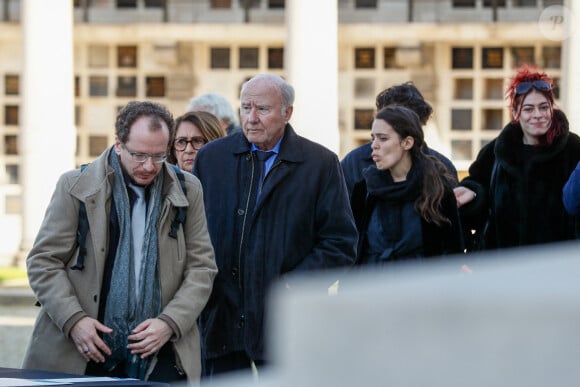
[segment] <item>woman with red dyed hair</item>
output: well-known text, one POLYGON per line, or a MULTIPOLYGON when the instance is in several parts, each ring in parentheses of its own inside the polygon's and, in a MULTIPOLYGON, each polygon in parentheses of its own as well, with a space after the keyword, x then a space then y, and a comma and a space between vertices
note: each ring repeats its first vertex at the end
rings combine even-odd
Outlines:
POLYGON ((489 249, 538 244, 574 239, 580 237, 580 219, 567 213, 562 202, 562 188, 580 159, 580 137, 570 132, 567 117, 555 105, 553 80, 545 73, 534 67, 523 65, 510 81, 506 94, 512 119, 494 140, 483 147, 469 169, 469 174, 454 191, 464 227, 475 232, 477 248, 489 249))

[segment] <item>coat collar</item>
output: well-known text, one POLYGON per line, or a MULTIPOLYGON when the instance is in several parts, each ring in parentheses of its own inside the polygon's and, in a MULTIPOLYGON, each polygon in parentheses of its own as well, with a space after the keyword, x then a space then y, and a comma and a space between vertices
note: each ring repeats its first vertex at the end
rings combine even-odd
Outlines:
POLYGON ((523 133, 520 123, 515 124, 510 123, 504 127, 497 138, 494 147, 494 152, 497 160, 507 169, 512 169, 514 166, 526 164, 530 161, 534 162, 543 162, 552 158, 562 151, 566 145, 569 135, 569 123, 564 113, 560 110, 554 110, 553 120, 559 121, 562 128, 563 133, 555 138, 551 145, 539 147, 537 152, 534 156, 533 160, 527 160, 528 155, 524 152, 523 133))
MULTIPOLYGON (((286 124, 284 131, 284 137, 280 146, 280 151, 276 159, 279 160, 295 163, 303 162, 305 158, 300 142, 301 137, 296 133, 290 124, 286 124)), ((251 151, 251 145, 243 133, 237 133, 232 136, 236 136, 233 151, 234 154, 243 154, 251 151)))

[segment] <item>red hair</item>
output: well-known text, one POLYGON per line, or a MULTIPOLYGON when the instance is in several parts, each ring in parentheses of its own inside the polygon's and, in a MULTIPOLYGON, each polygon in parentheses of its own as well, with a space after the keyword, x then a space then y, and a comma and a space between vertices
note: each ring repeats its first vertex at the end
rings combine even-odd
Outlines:
POLYGON ((509 82, 506 93, 506 97, 509 101, 509 107, 513 114, 512 124, 517 124, 519 120, 521 112, 521 106, 526 96, 534 90, 539 93, 543 94, 548 100, 552 108, 552 118, 550 126, 545 136, 539 141, 543 144, 551 144, 555 138, 563 132, 560 123, 553 120, 553 112, 555 108, 555 101, 553 79, 544 72, 540 70, 535 66, 524 64, 519 68, 514 76, 509 82), (551 85, 550 90, 540 90, 533 87, 525 93, 521 94, 516 94, 516 88, 520 83, 538 81, 538 80, 545 81, 551 85))

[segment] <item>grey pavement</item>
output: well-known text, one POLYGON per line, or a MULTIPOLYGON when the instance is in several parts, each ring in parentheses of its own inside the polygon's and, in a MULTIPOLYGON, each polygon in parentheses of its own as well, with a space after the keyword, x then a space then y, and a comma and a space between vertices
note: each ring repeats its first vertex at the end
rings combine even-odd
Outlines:
POLYGON ((23 282, 14 282, 0 286, 0 367, 15 368, 20 368, 22 361, 32 330, 35 319, 38 312, 38 308, 34 306, 34 297, 32 292, 25 281, 23 282))

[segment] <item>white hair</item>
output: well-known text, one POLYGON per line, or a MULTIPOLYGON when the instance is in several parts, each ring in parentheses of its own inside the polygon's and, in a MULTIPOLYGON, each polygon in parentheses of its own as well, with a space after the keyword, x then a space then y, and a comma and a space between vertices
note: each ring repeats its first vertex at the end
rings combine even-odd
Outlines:
POLYGON ((238 118, 228 100, 220 94, 214 93, 207 93, 192 98, 187 108, 188 111, 206 111, 212 114, 222 121, 227 122, 231 124, 238 125, 238 118))

